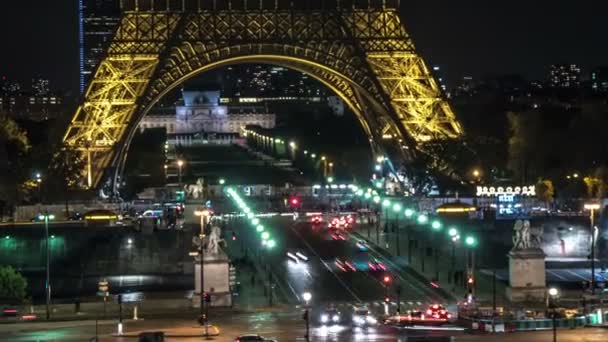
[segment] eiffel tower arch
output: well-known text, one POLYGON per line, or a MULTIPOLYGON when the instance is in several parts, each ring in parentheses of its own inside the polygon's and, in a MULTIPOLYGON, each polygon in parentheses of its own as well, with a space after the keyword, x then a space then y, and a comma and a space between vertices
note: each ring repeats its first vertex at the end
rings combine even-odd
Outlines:
POLYGON ((463 131, 423 59, 417 52, 397 13, 397 0, 369 0, 363 1, 349 0, 320 1, 316 4, 294 5, 293 1, 263 0, 220 1, 208 0, 123 0, 123 15, 118 29, 95 73, 64 137, 64 143, 81 151, 87 160, 86 187, 96 188, 104 177, 115 177, 122 171, 130 142, 139 122, 162 96, 197 74, 227 65, 243 63, 265 63, 282 66, 303 72, 318 80, 339 95, 356 115, 368 136, 373 150, 378 153, 388 150, 405 158, 415 158, 416 154, 427 153, 425 146, 434 142, 462 137, 463 131))

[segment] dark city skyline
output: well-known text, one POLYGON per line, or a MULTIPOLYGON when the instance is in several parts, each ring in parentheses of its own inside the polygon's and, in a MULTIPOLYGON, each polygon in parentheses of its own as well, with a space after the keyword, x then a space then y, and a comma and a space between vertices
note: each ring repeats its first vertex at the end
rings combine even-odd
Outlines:
MULTIPOLYGON (((578 1, 575 7, 565 1, 550 1, 494 3, 478 1, 448 2, 435 0, 402 2, 402 18, 418 49, 430 65, 442 66, 442 73, 451 83, 463 76, 468 75, 478 78, 488 75, 513 73, 520 74, 530 79, 545 79, 549 71, 549 65, 555 63, 576 63, 582 67, 584 79, 592 67, 608 64, 608 46, 602 43, 606 32, 602 25, 603 12, 601 6, 589 0, 578 1)), ((0 15, 0 29, 3 33, 5 53, 0 54, 0 75, 25 83, 33 77, 41 76, 50 79, 52 87, 77 92, 79 67, 78 56, 78 2, 74 0, 59 3, 40 1, 18 1, 7 3, 0 15)))

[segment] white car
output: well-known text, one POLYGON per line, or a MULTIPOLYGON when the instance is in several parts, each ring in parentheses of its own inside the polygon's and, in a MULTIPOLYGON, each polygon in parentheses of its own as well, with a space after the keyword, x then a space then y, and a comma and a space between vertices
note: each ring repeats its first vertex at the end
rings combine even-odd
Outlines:
POLYGON ((357 326, 363 326, 374 325, 378 323, 377 319, 372 316, 367 308, 355 308, 352 319, 353 324, 357 326))

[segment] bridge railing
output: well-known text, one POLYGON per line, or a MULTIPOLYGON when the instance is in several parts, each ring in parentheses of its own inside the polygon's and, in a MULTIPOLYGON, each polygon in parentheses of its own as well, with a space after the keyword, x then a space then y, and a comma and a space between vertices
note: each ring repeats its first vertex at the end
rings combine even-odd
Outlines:
POLYGON ((197 11, 222 10, 246 10, 250 11, 261 10, 284 10, 288 9, 301 10, 341 10, 364 9, 395 9, 399 7, 401 0, 121 0, 121 7, 123 11, 170 11, 174 12, 197 11))

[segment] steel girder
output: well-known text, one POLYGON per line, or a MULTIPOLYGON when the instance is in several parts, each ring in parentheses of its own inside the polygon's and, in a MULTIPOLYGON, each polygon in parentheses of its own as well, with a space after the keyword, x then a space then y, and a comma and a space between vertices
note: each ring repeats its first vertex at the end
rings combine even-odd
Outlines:
POLYGON ((423 60, 417 53, 395 10, 391 9, 333 10, 210 10, 191 12, 126 12, 104 59, 98 68, 85 97, 66 133, 64 143, 85 152, 90 161, 88 172, 88 186, 97 186, 105 168, 123 166, 127 147, 140 120, 162 96, 185 80, 201 72, 229 64, 252 62, 277 64, 305 72, 322 82, 341 96, 357 115, 373 146, 389 140, 403 151, 410 148, 424 151, 424 143, 459 137, 464 133, 423 60))

